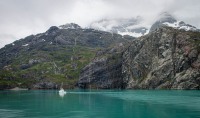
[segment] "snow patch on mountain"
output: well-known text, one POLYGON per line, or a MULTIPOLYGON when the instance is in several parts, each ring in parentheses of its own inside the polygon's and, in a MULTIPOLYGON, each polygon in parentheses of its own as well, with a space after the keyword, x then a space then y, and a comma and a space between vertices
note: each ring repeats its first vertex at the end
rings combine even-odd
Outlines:
POLYGON ((195 31, 198 29, 196 27, 186 24, 182 21, 177 21, 173 23, 165 22, 163 23, 164 25, 178 29, 182 29, 186 31, 195 31))
POLYGON ((179 26, 179 22, 181 21, 178 21, 173 23, 165 22, 163 24, 170 27, 178 28, 179 26))
POLYGON ((29 45, 30 44, 23 44, 25 45, 21 45, 25 47, 29 45))
POLYGON ((139 37, 144 35, 142 33, 130 32, 120 32, 119 30, 118 34, 123 35, 129 35, 135 37, 139 37))

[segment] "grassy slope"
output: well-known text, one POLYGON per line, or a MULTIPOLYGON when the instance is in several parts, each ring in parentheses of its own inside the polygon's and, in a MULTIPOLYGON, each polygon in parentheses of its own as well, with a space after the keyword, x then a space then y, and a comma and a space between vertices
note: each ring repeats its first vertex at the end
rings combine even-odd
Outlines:
POLYGON ((32 56, 31 54, 27 55, 26 53, 21 55, 14 60, 6 69, 0 71, 0 85, 18 86, 25 87, 30 87, 31 84, 39 81, 42 79, 48 80, 52 82, 58 83, 58 84, 63 82, 66 85, 70 86, 74 86, 78 79, 81 69, 91 61, 95 55, 96 49, 94 48, 90 48, 81 46, 73 47, 67 46, 69 47, 63 47, 57 50, 51 51, 40 51, 34 54, 33 55, 34 51, 32 51, 32 56), (20 69, 21 62, 26 63, 28 63, 29 60, 34 59, 43 59, 45 56, 45 61, 35 64, 31 65, 29 68, 25 69, 20 69), (73 65, 77 65, 74 68, 73 65), (70 59, 73 57, 75 59, 70 59))

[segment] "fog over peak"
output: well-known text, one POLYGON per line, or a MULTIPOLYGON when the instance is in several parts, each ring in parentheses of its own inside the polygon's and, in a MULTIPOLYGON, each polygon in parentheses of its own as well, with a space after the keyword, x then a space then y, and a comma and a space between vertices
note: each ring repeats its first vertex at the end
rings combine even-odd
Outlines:
POLYGON ((200 0, 138 0, 61 0, 57 1, 53 0, 0 0, 0 40, 1 42, 0 47, 2 47, 6 44, 13 42, 15 40, 22 38, 31 34, 34 34, 46 31, 50 26, 54 25, 58 26, 64 24, 73 22, 78 24, 82 27, 88 27, 92 22, 104 19, 129 18, 134 18, 141 15, 144 25, 149 26, 153 24, 159 14, 166 11, 176 18, 184 21, 199 28, 200 28, 200 16, 198 12, 200 11, 200 0))

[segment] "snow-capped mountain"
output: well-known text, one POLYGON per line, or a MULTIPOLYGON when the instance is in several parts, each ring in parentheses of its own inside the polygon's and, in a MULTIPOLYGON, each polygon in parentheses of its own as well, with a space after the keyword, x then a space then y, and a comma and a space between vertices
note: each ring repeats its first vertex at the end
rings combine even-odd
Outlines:
POLYGON ((148 28, 143 25, 142 26, 143 21, 142 17, 139 17, 139 16, 135 18, 125 19, 105 19, 91 23, 89 27, 90 28, 92 28, 98 30, 106 31, 116 33, 123 35, 129 35, 135 37, 139 37, 148 33, 149 32, 148 28))
POLYGON ((182 29, 187 31, 191 30, 192 31, 198 31, 200 30, 195 27, 191 25, 184 23, 186 22, 180 21, 178 20, 173 17, 173 16, 166 12, 165 12, 161 14, 160 14, 157 19, 158 19, 152 26, 150 29, 150 31, 153 31, 158 28, 162 26, 167 26, 172 27, 178 29, 182 29))
POLYGON ((163 26, 167 26, 172 27, 178 29, 182 29, 188 31, 190 30, 195 31, 200 31, 200 30, 193 26, 185 23, 185 22, 178 20, 167 12, 163 12, 156 18, 155 22, 151 25, 150 25, 151 27, 143 24, 145 24, 145 20, 141 17, 132 18, 128 19, 105 19, 91 23, 89 27, 90 28, 98 30, 106 31, 116 33, 123 35, 129 35, 135 37, 139 37, 149 33, 149 32, 153 31, 158 28, 163 26))

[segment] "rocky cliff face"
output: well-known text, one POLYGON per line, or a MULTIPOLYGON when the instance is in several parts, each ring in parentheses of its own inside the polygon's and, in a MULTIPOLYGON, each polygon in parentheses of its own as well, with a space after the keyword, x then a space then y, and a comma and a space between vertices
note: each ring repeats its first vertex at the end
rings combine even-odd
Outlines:
MULTIPOLYGON (((83 69, 79 81, 79 86, 83 88, 94 85, 101 88, 119 88, 142 89, 199 89, 200 87, 200 33, 175 29, 167 27, 163 27, 158 29, 147 35, 134 40, 131 45, 123 47, 123 50, 120 51, 120 53, 112 53, 112 56, 117 57, 116 61, 109 66, 109 62, 113 59, 106 56, 96 56, 97 58, 83 69)), ((107 55, 109 51, 105 53, 102 55, 107 55)))
POLYGON ((122 66, 123 79, 127 84, 127 88, 150 89, 199 89, 200 85, 200 58, 199 49, 200 33, 194 32, 188 32, 177 30, 170 28, 161 28, 144 37, 142 37, 134 41, 128 49, 124 52, 123 57, 123 68, 122 66))

